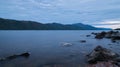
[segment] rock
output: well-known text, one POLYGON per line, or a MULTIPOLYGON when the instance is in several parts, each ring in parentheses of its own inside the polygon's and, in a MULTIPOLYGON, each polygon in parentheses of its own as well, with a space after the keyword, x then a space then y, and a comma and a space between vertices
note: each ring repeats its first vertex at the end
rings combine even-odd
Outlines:
POLYGON ((30 55, 30 53, 26 52, 28 53, 24 53, 19 56, 29 57, 30 55))
POLYGON ((94 58, 90 58, 86 61, 88 61, 88 63, 93 64, 93 63, 97 63, 97 62, 94 58))
POLYGON ((116 63, 117 66, 120 67, 120 63, 116 63))
POLYGON ((68 43, 64 43, 61 45, 68 47, 73 45, 74 44, 68 43))
POLYGON ((86 37, 90 37, 92 35, 86 35, 86 37))
POLYGON ((110 39, 111 38, 111 34, 106 34, 105 37, 106 38, 110 39))
POLYGON ((90 34, 97 35, 98 33, 91 32, 93 33, 90 34))
POLYGON ((91 63, 95 63, 99 61, 109 61, 113 60, 118 57, 120 56, 116 53, 115 53, 108 49, 104 48, 101 46, 97 46, 91 53, 87 55, 88 59, 88 62, 91 63))
POLYGON ((16 58, 20 55, 13 55, 5 58, 11 60, 16 58))
POLYGON ((120 40, 120 36, 112 36, 112 38, 111 36, 112 40, 120 40))
POLYGON ((105 37, 106 33, 107 32, 102 31, 104 32, 99 33, 94 37, 97 39, 101 39, 105 37))
POLYGON ((87 41, 85 40, 80 40, 81 43, 85 43, 87 41))
POLYGON ((97 39, 104 39, 102 38, 104 37, 99 34, 94 37, 97 39))
POLYGON ((115 57, 115 61, 120 62, 120 57, 116 58, 115 57))
POLYGON ((6 60, 6 58, 0 58, 0 61, 2 61, 6 60))
POLYGON ((19 57, 23 57, 28 58, 30 55, 30 53, 26 52, 27 53, 23 53, 19 55, 15 55, 9 56, 5 58, 1 58, 0 61, 9 60, 11 60, 19 57))
POLYGON ((98 33, 91 33, 94 34, 96 39, 101 39, 106 38, 111 39, 114 44, 116 41, 116 40, 120 40, 120 32, 118 31, 112 31, 104 32, 105 31, 98 33))
POLYGON ((98 46, 93 50, 96 51, 100 51, 104 50, 104 48, 100 46, 98 46))
POLYGON ((113 40, 111 41, 114 43, 117 41, 113 40))

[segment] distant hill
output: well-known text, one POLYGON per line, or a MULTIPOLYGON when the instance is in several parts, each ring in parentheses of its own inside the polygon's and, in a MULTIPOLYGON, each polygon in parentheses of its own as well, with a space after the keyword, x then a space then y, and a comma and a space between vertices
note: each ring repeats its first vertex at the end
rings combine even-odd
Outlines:
POLYGON ((33 21, 21 21, 17 20, 7 19, 0 18, 0 30, 105 30, 108 28, 97 28, 90 25, 86 25, 81 23, 71 24, 65 24, 67 25, 56 23, 49 23, 45 24, 33 21))

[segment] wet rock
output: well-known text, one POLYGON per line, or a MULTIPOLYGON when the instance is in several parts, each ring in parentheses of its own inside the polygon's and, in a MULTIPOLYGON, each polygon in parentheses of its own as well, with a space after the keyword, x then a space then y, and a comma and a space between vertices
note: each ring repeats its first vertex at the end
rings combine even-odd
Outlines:
POLYGON ((91 34, 96 35, 99 33, 92 32, 91 34))
POLYGON ((2 61, 6 60, 6 58, 0 58, 0 61, 2 61))
POLYGON ((28 53, 24 53, 19 56, 28 57, 30 56, 30 53, 26 52, 28 53))
MULTIPOLYGON (((96 39, 100 39, 107 38, 113 40, 111 41, 115 43, 117 41, 115 40, 120 40, 120 32, 118 31, 110 31, 106 32, 102 31, 104 32, 96 33, 95 37, 96 39)), ((94 32, 94 34, 95 34, 95 33, 94 32)))
POLYGON ((112 36, 112 40, 120 40, 120 36, 112 36))
POLYGON ((115 58, 115 61, 120 62, 120 57, 116 57, 118 58, 115 58))
POLYGON ((119 67, 120 67, 120 63, 117 62, 116 65, 119 67))
POLYGON ((13 55, 6 58, 7 59, 11 60, 17 58, 19 55, 13 55))
POLYGON ((28 58, 30 55, 30 53, 26 52, 27 53, 23 53, 18 55, 14 55, 3 58, 0 59, 0 61, 9 60, 11 60, 19 57, 23 57, 28 58))
POLYGON ((114 60, 118 57, 120 56, 116 53, 111 51, 111 50, 104 48, 101 46, 97 46, 91 53, 87 55, 88 59, 88 63, 95 63, 99 61, 109 61, 114 60))
POLYGON ((87 41, 85 40, 80 40, 81 43, 85 43, 87 41))
POLYGON ((92 35, 86 35, 86 37, 90 37, 92 35))
POLYGON ((106 33, 107 32, 102 31, 104 32, 99 33, 94 37, 97 39, 101 39, 105 37, 106 33))
POLYGON ((63 43, 62 46, 69 47, 73 45, 74 44, 69 43, 65 42, 67 43, 63 43))
POLYGON ((114 40, 111 41, 114 43, 116 43, 116 41, 114 40))
POLYGON ((97 39, 103 39, 103 35, 102 37, 99 33, 98 35, 94 37, 97 39))
POLYGON ((110 39, 112 35, 110 34, 106 34, 105 37, 106 38, 110 39))
POLYGON ((113 44, 109 44, 107 45, 111 45, 113 44))

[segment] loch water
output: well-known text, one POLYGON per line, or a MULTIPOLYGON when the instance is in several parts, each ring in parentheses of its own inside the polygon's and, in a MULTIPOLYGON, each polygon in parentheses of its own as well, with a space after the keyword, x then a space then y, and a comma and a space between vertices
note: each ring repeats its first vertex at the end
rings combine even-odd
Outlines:
POLYGON ((101 45, 102 46, 110 49, 120 54, 120 43, 112 43, 111 40, 105 38, 100 40, 93 37, 95 36, 90 33, 95 32, 100 32, 104 30, 54 30, 43 31, 35 30, 29 30, 25 31, 21 30, 22 31, 10 30, 9 31, 1 30, 0 32, 0 58, 2 58, 10 56, 16 54, 20 54, 25 52, 29 52, 30 54, 29 58, 24 58, 22 57, 16 58, 12 60, 1 61, 0 63, 0 67, 45 67, 47 65, 70 65, 71 67, 75 67, 71 65, 75 65, 79 67, 83 67, 87 64, 87 60, 86 55, 92 51, 97 45, 101 45), (73 45, 69 46, 65 46, 63 44, 65 43, 70 43, 73 45), (85 43, 81 43, 80 40, 86 40, 86 42, 85 43), (91 35, 90 37, 86 37, 86 35, 91 35), (113 45, 110 45, 111 44, 113 45))

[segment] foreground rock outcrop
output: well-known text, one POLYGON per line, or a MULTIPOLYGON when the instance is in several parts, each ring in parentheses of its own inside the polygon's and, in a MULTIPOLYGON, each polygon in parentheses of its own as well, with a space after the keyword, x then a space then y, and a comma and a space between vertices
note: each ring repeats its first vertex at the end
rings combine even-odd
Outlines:
POLYGON ((118 54, 108 49, 104 48, 101 46, 97 46, 91 53, 87 55, 88 59, 88 61, 87 59, 88 63, 93 64, 98 62, 102 62, 106 61, 104 62, 111 61, 115 64, 118 65, 120 65, 119 62, 120 62, 120 58, 118 54))

